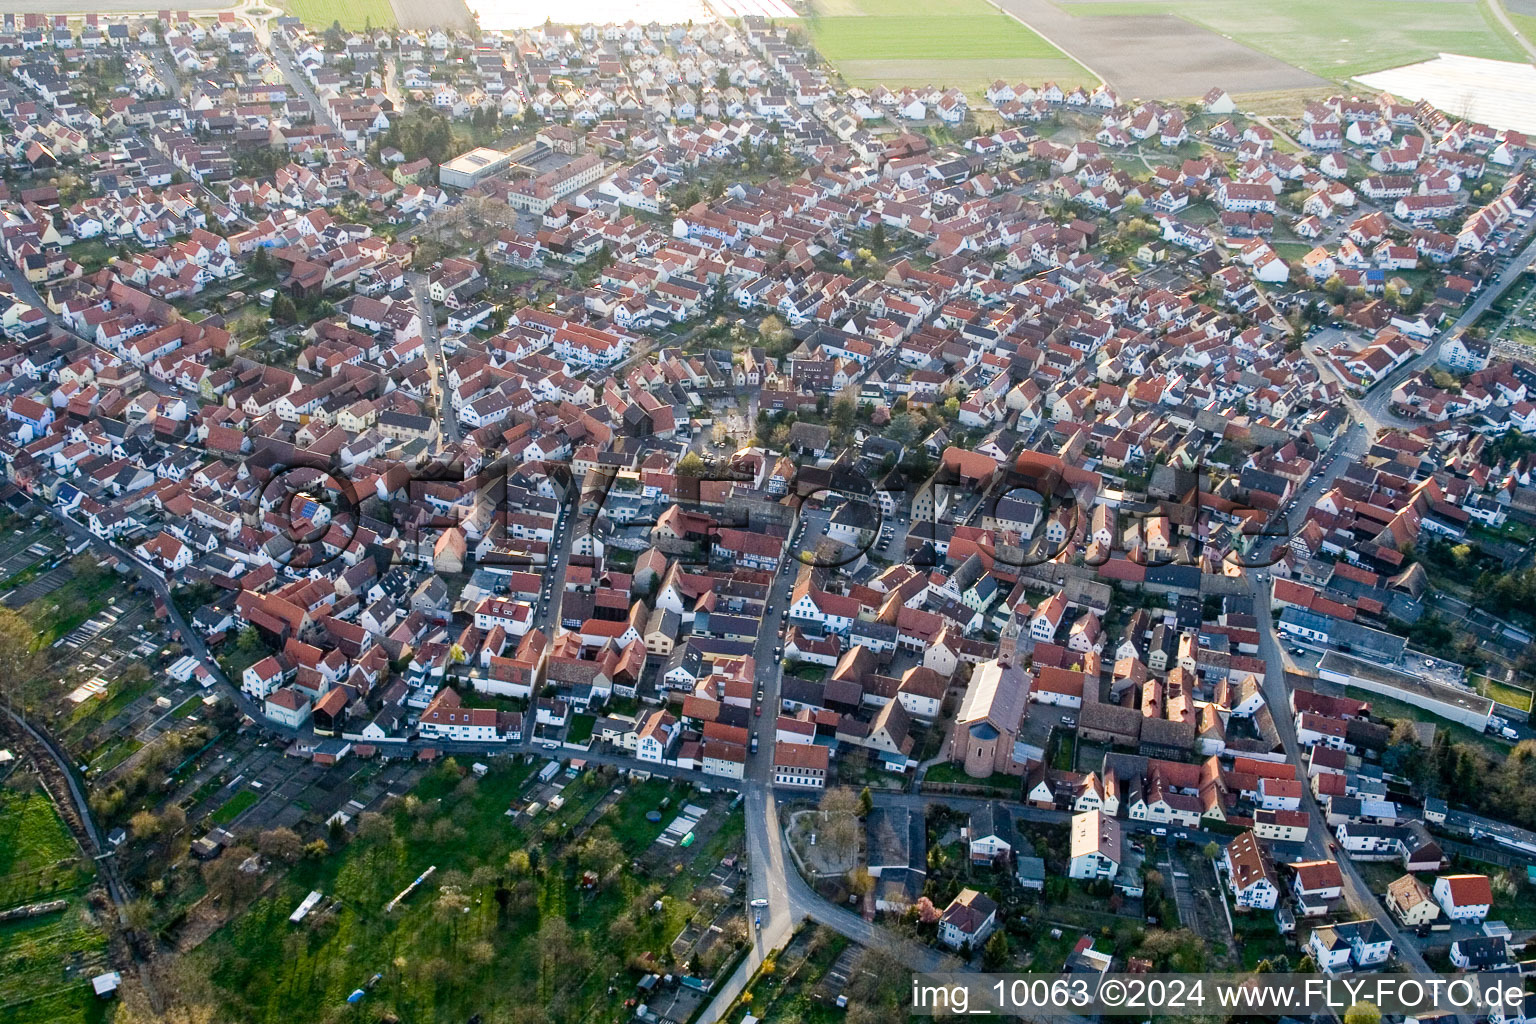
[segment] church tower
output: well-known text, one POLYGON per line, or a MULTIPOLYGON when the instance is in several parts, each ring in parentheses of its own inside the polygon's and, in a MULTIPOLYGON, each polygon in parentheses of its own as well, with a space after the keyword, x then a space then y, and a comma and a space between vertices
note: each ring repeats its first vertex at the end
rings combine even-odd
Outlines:
POLYGON ((1002 668, 1013 668, 1017 663, 1017 651, 1020 629, 1015 614, 1010 613, 1000 635, 997 656, 997 661, 1002 668))

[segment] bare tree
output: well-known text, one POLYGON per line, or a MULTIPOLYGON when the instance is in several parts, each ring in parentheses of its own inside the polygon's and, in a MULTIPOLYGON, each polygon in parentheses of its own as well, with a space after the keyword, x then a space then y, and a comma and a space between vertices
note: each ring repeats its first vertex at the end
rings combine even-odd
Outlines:
POLYGON ((303 842, 300 836, 290 828, 278 827, 263 832, 256 838, 256 847, 261 854, 272 859, 291 864, 299 860, 303 853, 303 842))
POLYGON ((858 817, 859 801, 856 791, 846 787, 835 787, 824 794, 820 804, 820 825, 821 839, 839 860, 846 860, 857 852, 859 837, 858 817))

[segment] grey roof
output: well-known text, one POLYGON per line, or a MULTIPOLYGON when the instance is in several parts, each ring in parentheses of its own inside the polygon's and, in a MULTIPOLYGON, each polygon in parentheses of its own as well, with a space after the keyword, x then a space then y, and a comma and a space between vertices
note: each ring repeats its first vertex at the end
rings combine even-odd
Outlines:
POLYGON ((869 867, 879 869, 896 867, 905 868, 911 865, 911 809, 899 807, 876 807, 872 809, 866 821, 869 867))

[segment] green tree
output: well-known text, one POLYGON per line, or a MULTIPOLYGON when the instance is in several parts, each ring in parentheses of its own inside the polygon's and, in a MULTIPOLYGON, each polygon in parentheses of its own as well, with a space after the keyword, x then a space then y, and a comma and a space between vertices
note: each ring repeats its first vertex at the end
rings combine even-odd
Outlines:
POLYGON ((6 669, 0 673, 0 694, 10 709, 20 702, 22 685, 33 677, 42 667, 42 655, 36 648, 36 633, 22 616, 12 609, 0 605, 0 662, 6 669))
POLYGON ((273 273, 273 263, 269 249, 265 246, 259 246, 252 257, 249 268, 252 275, 256 277, 266 277, 273 273))
POLYGON ((997 929, 987 940, 983 949, 982 961, 984 970, 991 971, 999 971, 1009 963, 1010 947, 1007 933, 1002 929, 997 929))
POLYGON ((274 297, 271 308, 272 319, 284 324, 292 324, 297 322, 299 315, 294 301, 286 294, 280 292, 274 297))
POLYGON ((1368 1001, 1361 1001, 1353 1004, 1345 1012, 1343 1018, 1344 1024, 1380 1024, 1382 1017, 1381 1011, 1375 1004, 1368 1001))

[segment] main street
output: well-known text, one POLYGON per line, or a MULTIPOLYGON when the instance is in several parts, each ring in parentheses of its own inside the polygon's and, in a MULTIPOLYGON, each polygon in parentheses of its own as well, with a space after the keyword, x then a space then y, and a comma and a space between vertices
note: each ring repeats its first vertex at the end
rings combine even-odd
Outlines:
MULTIPOLYGON (((1302 808, 1309 816, 1308 836, 1303 846, 1302 860, 1336 860, 1340 867, 1345 899, 1356 916, 1374 919, 1392 939, 1394 949, 1403 963, 1417 973, 1432 973, 1419 951, 1405 936, 1379 899, 1371 892, 1350 857, 1335 851, 1324 814, 1308 787, 1303 787, 1302 808)), ((1264 570, 1247 570, 1243 576, 1251 596, 1259 634, 1259 654, 1266 667, 1263 683, 1264 698, 1290 764, 1305 764, 1296 736, 1287 670, 1292 666, 1275 630, 1270 605, 1272 574, 1264 570)), ((1285 525, 1285 536, 1293 535, 1305 521, 1306 511, 1314 505, 1348 466, 1368 449, 1375 433, 1356 423, 1322 455, 1328 464, 1300 491, 1279 518, 1285 525)))
MULTIPOLYGON (((311 83, 299 65, 295 56, 288 48, 286 44, 274 40, 271 49, 275 62, 286 80, 310 106, 315 120, 319 122, 330 122, 330 108, 315 91, 311 83)), ((358 146, 342 137, 342 141, 355 153, 360 152, 358 146)))

